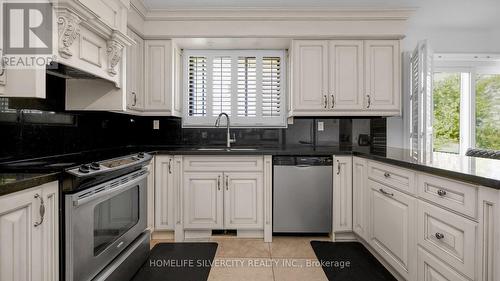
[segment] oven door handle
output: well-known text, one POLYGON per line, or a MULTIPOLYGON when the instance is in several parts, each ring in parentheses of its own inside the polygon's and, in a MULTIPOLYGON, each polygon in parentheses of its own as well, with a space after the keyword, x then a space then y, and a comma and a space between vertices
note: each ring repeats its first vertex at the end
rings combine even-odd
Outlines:
POLYGON ((134 184, 145 179, 149 174, 149 172, 147 172, 134 179, 107 190, 102 191, 80 199, 74 199, 73 202, 73 206, 76 207, 87 203, 101 197, 108 196, 121 193, 121 192, 125 191, 134 186, 134 184))

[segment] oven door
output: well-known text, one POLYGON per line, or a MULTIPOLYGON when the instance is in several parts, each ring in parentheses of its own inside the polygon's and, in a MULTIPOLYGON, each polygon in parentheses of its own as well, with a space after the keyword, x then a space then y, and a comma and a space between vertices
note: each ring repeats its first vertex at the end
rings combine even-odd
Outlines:
POLYGON ((143 169, 77 193, 65 196, 66 224, 65 234, 66 238, 66 281, 90 281, 146 229, 147 225, 147 177, 148 173, 147 169, 143 169))

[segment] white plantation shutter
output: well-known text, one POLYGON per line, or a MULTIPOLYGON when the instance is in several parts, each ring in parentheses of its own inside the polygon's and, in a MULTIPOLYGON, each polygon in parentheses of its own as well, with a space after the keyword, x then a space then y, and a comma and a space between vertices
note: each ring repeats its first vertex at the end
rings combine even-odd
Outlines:
POLYGON ((238 98, 237 112, 239 117, 256 117, 257 111, 257 95, 256 91, 257 77, 257 68, 256 61, 257 61, 255 57, 238 57, 238 82, 237 100, 238 98))
POLYGON ((224 111, 230 116, 232 126, 241 127, 286 127, 286 118, 284 109, 285 70, 284 51, 256 50, 228 50, 214 51, 190 50, 184 52, 185 72, 185 108, 183 122, 183 127, 213 127, 217 116, 224 111))
POLYGON ((433 117, 432 84, 432 77, 433 73, 432 68, 433 54, 427 42, 421 40, 412 54, 410 59, 411 79, 410 87, 411 91, 410 102, 410 147, 411 155, 415 160, 426 161, 431 160, 432 153, 433 131, 432 123, 433 117))
POLYGON ((262 65, 262 113, 263 117, 271 117, 280 116, 281 112, 281 57, 264 57, 262 65))
POLYGON ((189 83, 187 88, 188 94, 188 114, 191 116, 206 116, 207 112, 207 61, 206 57, 190 57, 188 63, 188 71, 189 83))

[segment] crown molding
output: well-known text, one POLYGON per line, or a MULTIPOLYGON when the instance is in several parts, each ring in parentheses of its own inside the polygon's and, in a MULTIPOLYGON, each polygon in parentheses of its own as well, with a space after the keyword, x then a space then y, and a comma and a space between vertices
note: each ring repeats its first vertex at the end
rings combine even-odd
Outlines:
POLYGON ((130 7, 144 20, 145 20, 149 10, 146 6, 143 0, 131 0, 130 3, 130 7))
POLYGON ((317 8, 281 8, 277 7, 271 8, 237 8, 233 7, 219 8, 191 9, 158 9, 148 10, 142 1, 138 0, 132 0, 132 5, 142 13, 146 21, 307 21, 323 21, 327 20, 332 21, 392 21, 406 21, 417 8, 317 8), (134 2, 141 2, 136 6, 134 2))

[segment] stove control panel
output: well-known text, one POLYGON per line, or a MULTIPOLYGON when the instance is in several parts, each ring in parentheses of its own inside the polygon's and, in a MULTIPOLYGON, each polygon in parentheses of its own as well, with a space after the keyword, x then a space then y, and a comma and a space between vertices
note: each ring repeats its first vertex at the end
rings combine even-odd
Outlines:
POLYGON ((141 152, 136 154, 111 159, 97 162, 92 162, 87 164, 83 164, 78 167, 70 168, 66 172, 75 176, 80 177, 107 172, 109 172, 139 164, 142 162, 146 162, 151 160, 152 156, 147 153, 141 152))

